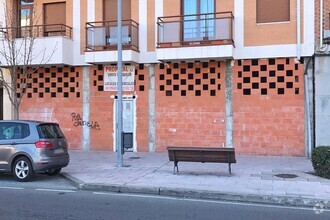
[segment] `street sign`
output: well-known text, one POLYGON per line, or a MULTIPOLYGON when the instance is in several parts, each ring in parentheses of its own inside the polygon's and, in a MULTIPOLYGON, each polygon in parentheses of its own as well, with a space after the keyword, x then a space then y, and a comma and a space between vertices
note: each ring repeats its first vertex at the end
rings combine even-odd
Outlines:
MULTIPOLYGON (((117 77, 118 71, 118 67, 116 66, 105 66, 104 69, 104 91, 118 91, 118 75, 117 77)), ((134 86, 135 70, 135 66, 123 66, 122 69, 122 91, 134 91, 134 86)))

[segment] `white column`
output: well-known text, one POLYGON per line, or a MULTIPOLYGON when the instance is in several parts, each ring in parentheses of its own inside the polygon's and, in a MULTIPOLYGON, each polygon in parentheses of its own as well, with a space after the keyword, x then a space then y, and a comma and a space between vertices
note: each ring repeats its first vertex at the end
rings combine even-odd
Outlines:
MULTIPOLYGON (((82 94, 83 100, 83 114, 82 112, 83 121, 89 122, 90 120, 90 67, 83 67, 83 96, 82 94)), ((82 139, 82 143, 83 147, 82 147, 84 151, 88 151, 90 148, 90 128, 87 126, 82 126, 83 132, 82 139)))

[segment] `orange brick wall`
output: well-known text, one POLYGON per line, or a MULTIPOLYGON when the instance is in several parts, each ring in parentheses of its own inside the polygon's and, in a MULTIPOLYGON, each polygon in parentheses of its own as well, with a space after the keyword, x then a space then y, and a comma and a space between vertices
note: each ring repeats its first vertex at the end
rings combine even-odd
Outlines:
MULTIPOLYGON (((235 62, 234 71, 234 110, 234 146, 239 154, 270 155, 287 155, 304 156, 304 107, 303 64, 295 64, 293 59, 284 59, 240 60, 235 62)), ((156 117, 156 151, 165 151, 167 146, 201 146, 220 147, 225 146, 226 125, 225 102, 225 62, 212 61, 208 62, 197 62, 188 62, 157 64, 155 70, 156 83, 155 88, 156 101, 155 105, 156 117)), ((75 122, 72 117, 72 112, 82 116, 82 67, 66 67, 60 68, 52 67, 50 68, 41 68, 31 76, 32 84, 23 100, 20 110, 21 119, 27 119, 59 122, 66 136, 72 149, 82 149, 82 126, 75 126, 75 122)), ((99 65, 90 67, 90 124, 97 122, 98 128, 90 128, 91 140, 89 149, 113 151, 113 112, 114 100, 111 95, 115 96, 117 92, 103 92, 103 85, 104 65, 99 65)), ((141 64, 136 66, 135 75, 135 92, 123 92, 136 97, 136 139, 138 151, 148 151, 148 90, 149 84, 148 65, 141 64)))
MULTIPOLYGON (((104 80, 103 82, 104 68, 103 64, 91 68, 90 82, 91 81, 90 87, 91 89, 90 102, 90 120, 94 122, 98 122, 99 130, 95 129, 91 129, 91 137, 90 148, 96 150, 113 150, 114 124, 113 125, 114 115, 114 99, 110 96, 116 96, 118 92, 104 92, 103 89, 104 80)), ((123 95, 131 95, 136 97, 136 131, 137 151, 148 151, 148 71, 147 67, 141 64, 136 67, 135 78, 135 92, 123 92, 123 95)))
POLYGON ((218 147, 225 143, 225 99, 224 86, 225 62, 214 62, 168 63, 157 66, 156 87, 156 145, 157 151, 165 151, 167 146, 207 146, 218 147))
POLYGON ((238 153, 244 154, 265 155, 285 155, 304 156, 304 91, 303 64, 295 64, 293 59, 266 59, 264 60, 244 60, 235 62, 234 77, 234 145, 238 153))
POLYGON ((149 116, 148 117, 149 107, 149 100, 148 102, 149 96, 148 92, 149 88, 149 79, 148 72, 149 74, 148 66, 143 64, 139 64, 137 68, 135 82, 136 82, 137 100, 136 106, 137 110, 137 126, 136 130, 137 136, 137 150, 147 152, 148 150, 148 134, 149 126, 148 122, 149 116))
MULTIPOLYGON (((75 120, 71 114, 79 115, 82 120, 82 67, 69 67, 57 68, 54 67, 50 68, 40 68, 37 73, 32 74, 31 89, 29 87, 20 107, 20 118, 32 120, 51 121, 58 122, 68 140, 71 149, 82 149, 82 125, 75 126, 75 120)), ((109 96, 113 95, 117 95, 117 92, 103 92, 103 76, 104 74, 103 65, 90 67, 90 125, 95 126, 94 128, 90 128, 90 150, 113 150, 113 115, 114 99, 109 96)), ((148 68, 142 64, 136 67, 135 92, 123 92, 124 95, 134 95, 136 98, 136 107, 137 145, 138 151, 148 151, 148 68)))
POLYGON ((61 128, 68 140, 70 148, 75 149, 81 149, 82 126, 75 127, 71 114, 74 113, 78 113, 82 114, 82 67, 66 67, 60 68, 52 67, 50 68, 39 68, 37 72, 32 74, 31 83, 31 88, 28 88, 26 94, 23 99, 20 108, 20 119, 36 120, 57 122, 60 124, 61 128))
POLYGON ((113 151, 113 117, 114 99, 109 96, 115 95, 115 92, 104 92, 103 90, 104 80, 103 82, 104 72, 103 65, 99 65, 97 66, 91 67, 90 74, 90 121, 97 122, 99 126, 99 130, 97 129, 90 129, 90 149, 95 150, 106 150, 113 151))

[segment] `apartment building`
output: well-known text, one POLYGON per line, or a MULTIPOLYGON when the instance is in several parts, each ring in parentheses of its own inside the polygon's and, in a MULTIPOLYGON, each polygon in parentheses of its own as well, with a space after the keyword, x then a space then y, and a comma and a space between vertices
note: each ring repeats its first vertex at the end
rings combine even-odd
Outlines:
MULTIPOLYGON (((124 85, 123 102, 123 126, 126 148, 135 151, 163 151, 169 146, 235 147, 238 154, 304 156, 310 153, 307 121, 304 76, 308 60, 314 55, 315 35, 314 30, 316 9, 314 0, 244 0, 122 0, 123 27, 122 32, 124 85)), ((37 58, 31 62, 31 67, 42 64, 31 76, 31 82, 20 107, 20 118, 59 122, 73 149, 96 150, 114 150, 116 137, 115 130, 116 123, 117 93, 115 83, 117 56, 117 0, 11 0, 6 2, 17 14, 16 25, 7 24, 6 28, 16 27, 15 37, 19 39, 33 30, 42 29, 35 42, 35 51, 47 51, 51 58, 44 63, 37 58), (34 8, 40 19, 33 23, 36 16, 31 13, 34 8)), ((9 104, 4 105, 3 118, 11 118, 9 104)), ((4 102, 8 102, 4 93, 4 102)))

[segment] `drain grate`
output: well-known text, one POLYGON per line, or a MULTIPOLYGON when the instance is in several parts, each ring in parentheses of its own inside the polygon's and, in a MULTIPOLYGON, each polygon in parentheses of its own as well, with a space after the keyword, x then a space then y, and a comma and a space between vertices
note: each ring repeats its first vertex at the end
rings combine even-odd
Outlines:
POLYGON ((140 159, 140 157, 129 157, 129 159, 140 159))
POLYGON ((297 175, 293 174, 275 174, 277 175, 273 175, 280 178, 285 178, 290 179, 298 177, 297 175))

